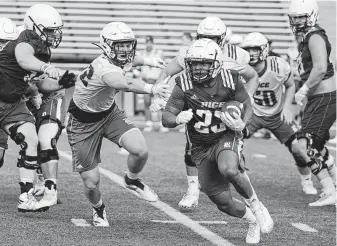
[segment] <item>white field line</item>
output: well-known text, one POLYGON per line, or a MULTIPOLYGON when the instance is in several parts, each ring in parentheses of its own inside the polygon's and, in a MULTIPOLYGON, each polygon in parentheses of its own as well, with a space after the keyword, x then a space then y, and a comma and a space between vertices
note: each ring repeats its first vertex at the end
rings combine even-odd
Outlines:
MULTIPOLYGON (((228 224, 228 222, 224 221, 196 221, 197 223, 202 224, 228 224)), ((178 221, 170 220, 151 220, 151 222, 169 224, 174 224, 179 223, 178 221)))
POLYGON ((318 232, 317 230, 305 224, 301 223, 291 223, 291 225, 300 230, 307 232, 318 232))
POLYGON ((72 218, 71 221, 71 222, 77 226, 82 227, 89 227, 92 225, 90 224, 84 219, 76 219, 72 218))
POLYGON ((258 154, 254 154, 251 156, 258 158, 266 158, 267 156, 263 154, 260 154, 256 153, 258 154))
MULTIPOLYGON (((191 219, 187 216, 181 213, 167 204, 159 200, 156 202, 149 202, 147 203, 159 209, 176 221, 184 225, 210 242, 215 245, 222 246, 234 246, 233 244, 216 234, 191 219)), ((124 188, 124 182, 122 177, 118 175, 103 168, 99 168, 100 173, 108 178, 120 186, 124 188)), ((71 161, 71 155, 66 152, 59 150, 59 154, 64 158, 71 161)), ((128 189, 127 190, 134 194, 136 193, 128 189)))

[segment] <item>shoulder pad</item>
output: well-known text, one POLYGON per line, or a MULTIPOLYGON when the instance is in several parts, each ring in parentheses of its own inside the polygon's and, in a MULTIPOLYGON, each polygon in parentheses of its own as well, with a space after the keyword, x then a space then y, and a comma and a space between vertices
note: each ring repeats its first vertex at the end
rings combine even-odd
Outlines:
POLYGON ((193 84, 192 83, 188 78, 185 73, 182 73, 182 74, 176 77, 175 82, 176 80, 176 85, 181 88, 184 92, 193 88, 193 84))

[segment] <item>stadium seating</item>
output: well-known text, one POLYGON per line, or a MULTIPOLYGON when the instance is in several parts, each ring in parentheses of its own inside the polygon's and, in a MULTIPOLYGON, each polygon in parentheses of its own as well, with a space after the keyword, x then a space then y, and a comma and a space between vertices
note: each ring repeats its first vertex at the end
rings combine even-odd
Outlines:
MULTIPOLYGON (((293 39, 285 13, 288 6, 287 2, 271 0, 222 1, 218 2, 198 1, 169 1, 161 2, 150 0, 116 0, 112 1, 106 0, 71 0, 63 1, 53 0, 47 2, 59 11, 64 21, 64 34, 62 43, 53 53, 53 61, 60 62, 88 63, 102 51, 91 43, 99 41, 99 34, 104 25, 112 21, 122 21, 130 25, 138 39, 138 49, 144 49, 144 36, 152 35, 157 46, 163 49, 168 60, 175 56, 181 44, 180 38, 183 32, 189 31, 194 35, 198 24, 204 17, 211 15, 219 16, 232 29, 234 33, 243 35, 249 32, 256 31, 262 32, 270 39, 274 41, 275 52, 284 53, 293 39)), ((5 16, 14 20, 18 25, 22 24, 24 14, 28 7, 42 1, 20 0, 8 0, 0 3, 0 16, 5 16)))

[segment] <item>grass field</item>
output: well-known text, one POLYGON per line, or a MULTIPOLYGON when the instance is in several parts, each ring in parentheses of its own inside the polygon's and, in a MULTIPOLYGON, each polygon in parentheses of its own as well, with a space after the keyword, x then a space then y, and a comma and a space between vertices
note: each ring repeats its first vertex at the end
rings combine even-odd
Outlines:
MULTIPOLYGON (((151 246, 158 245, 245 245, 247 225, 244 221, 221 214, 203 193, 197 209, 187 212, 179 212, 178 203, 186 189, 185 168, 183 164, 184 134, 176 132, 165 134, 155 133, 144 133, 149 145, 150 157, 142 176, 143 180, 158 193, 161 201, 153 204, 144 201, 118 185, 119 177, 112 177, 114 181, 107 177, 109 171, 123 176, 126 166, 126 156, 118 155, 118 148, 105 140, 102 149, 102 176, 101 189, 111 225, 109 228, 96 228, 92 226, 92 210, 83 193, 82 183, 78 174, 72 172, 69 156, 69 147, 65 135, 61 136, 59 143, 62 156, 60 160, 58 190, 61 203, 44 213, 24 214, 17 212, 17 205, 19 189, 16 166, 17 147, 12 141, 6 154, 4 167, 0 169, 1 183, 0 189, 1 201, 0 246, 35 245, 147 245, 151 246), (86 226, 76 226, 73 219, 80 219, 86 226)), ((336 245, 336 207, 311 208, 306 204, 317 199, 317 196, 309 196, 302 193, 299 179, 293 160, 285 147, 272 140, 251 139, 245 142, 244 150, 250 170, 249 174, 259 197, 268 208, 275 221, 274 231, 267 235, 263 234, 260 245, 272 246, 331 246, 336 245), (291 224, 300 223, 307 225, 314 232, 300 230, 291 224)), ((336 154, 336 147, 332 146, 332 154, 336 154)), ((316 188, 320 186, 315 179, 316 188)))

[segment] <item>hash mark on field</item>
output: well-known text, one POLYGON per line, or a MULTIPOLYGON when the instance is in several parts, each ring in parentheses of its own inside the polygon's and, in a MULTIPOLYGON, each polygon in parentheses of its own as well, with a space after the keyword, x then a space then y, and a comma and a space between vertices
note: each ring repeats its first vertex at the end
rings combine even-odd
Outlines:
MULTIPOLYGON (((149 202, 147 203, 159 209, 172 218, 187 227, 207 240, 213 244, 219 246, 234 246, 233 244, 211 231, 204 227, 199 224, 198 223, 162 201, 158 200, 157 202, 149 202)), ((108 178, 120 186, 125 188, 123 178, 120 176, 103 168, 99 168, 100 173, 108 178)), ((64 158, 71 161, 71 155, 63 151, 59 150, 59 154, 64 158)), ((128 189, 127 190, 134 194, 136 193, 128 189)))
POLYGON ((267 156, 263 154, 253 154, 253 157, 260 158, 266 158, 267 156))
POLYGON ((90 224, 84 219, 73 219, 72 217, 71 222, 77 226, 84 227, 89 227, 92 225, 90 224))
MULTIPOLYGON (((194 221, 200 224, 228 224, 228 222, 224 221, 194 221)), ((179 223, 178 221, 170 220, 151 220, 152 222, 159 223, 163 223, 174 224, 179 223)))
POLYGON ((300 230, 308 232, 318 232, 317 230, 305 224, 301 223, 291 223, 291 225, 300 230))

